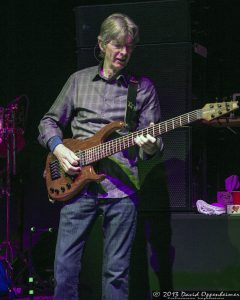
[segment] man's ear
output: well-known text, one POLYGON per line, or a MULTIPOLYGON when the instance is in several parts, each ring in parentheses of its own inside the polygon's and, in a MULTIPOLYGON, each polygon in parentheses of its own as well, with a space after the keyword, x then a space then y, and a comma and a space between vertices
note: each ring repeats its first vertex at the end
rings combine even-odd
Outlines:
POLYGON ((102 52, 105 52, 105 46, 100 36, 98 36, 98 43, 99 47, 102 52))

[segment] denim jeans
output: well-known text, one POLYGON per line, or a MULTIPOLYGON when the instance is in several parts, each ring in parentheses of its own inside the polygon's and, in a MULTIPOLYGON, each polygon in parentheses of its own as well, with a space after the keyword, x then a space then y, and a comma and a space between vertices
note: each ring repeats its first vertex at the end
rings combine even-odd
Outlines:
POLYGON ((91 227, 99 212, 103 215, 103 242, 104 246, 103 253, 102 278, 102 299, 107 300, 128 300, 128 279, 131 249, 136 229, 136 204, 128 197, 120 199, 101 199, 86 197, 79 197, 70 202, 67 202, 61 210, 59 227, 55 258, 55 264, 54 268, 55 276, 55 291, 54 300, 78 300, 78 294, 79 272, 81 272, 81 262, 84 246, 89 234, 91 227))

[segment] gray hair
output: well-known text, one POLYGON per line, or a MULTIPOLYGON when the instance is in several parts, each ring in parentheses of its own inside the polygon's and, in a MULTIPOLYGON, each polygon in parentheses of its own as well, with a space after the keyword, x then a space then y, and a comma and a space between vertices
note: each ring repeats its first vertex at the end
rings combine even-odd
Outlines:
MULTIPOLYGON (((99 41, 105 45, 109 43, 109 42, 113 40, 117 41, 121 41, 127 37, 129 35, 131 36, 133 41, 133 45, 135 45, 139 40, 139 31, 138 27, 131 18, 124 14, 118 13, 114 13, 108 17, 104 20, 101 26, 100 31, 98 38, 99 41)), ((103 53, 101 53, 102 58, 103 57, 103 53)))

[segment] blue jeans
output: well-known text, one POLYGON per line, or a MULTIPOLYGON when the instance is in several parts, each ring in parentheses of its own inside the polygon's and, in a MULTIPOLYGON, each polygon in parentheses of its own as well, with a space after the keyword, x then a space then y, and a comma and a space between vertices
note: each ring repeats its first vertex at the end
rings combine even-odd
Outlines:
POLYGON ((130 198, 114 199, 101 199, 86 197, 79 197, 68 203, 61 209, 59 229, 55 257, 55 264, 54 268, 55 276, 55 291, 54 300, 79 300, 78 292, 79 274, 81 270, 81 262, 84 246, 89 234, 91 227, 99 212, 103 215, 103 231, 104 245, 103 254, 104 252, 102 271, 102 299, 107 300, 128 300, 128 279, 131 249, 136 227, 136 206, 130 198))

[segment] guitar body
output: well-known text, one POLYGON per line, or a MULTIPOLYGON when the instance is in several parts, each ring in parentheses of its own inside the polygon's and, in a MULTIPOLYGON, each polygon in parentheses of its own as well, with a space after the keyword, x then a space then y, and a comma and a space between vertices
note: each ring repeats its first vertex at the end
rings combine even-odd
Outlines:
MULTIPOLYGON (((72 176, 65 173, 61 168, 55 156, 51 152, 47 157, 45 170, 46 180, 46 185, 50 200, 59 201, 65 201, 70 199, 81 191, 84 186, 88 183, 92 181, 99 182, 105 179, 105 175, 96 173, 92 165, 87 165, 82 167, 81 172, 76 176, 72 176)), ((106 138, 113 132, 125 126, 125 123, 121 121, 115 121, 105 126, 92 137, 88 139, 84 140, 72 139, 64 139, 63 144, 68 148, 74 152, 81 151, 95 147, 103 143, 106 138)))

